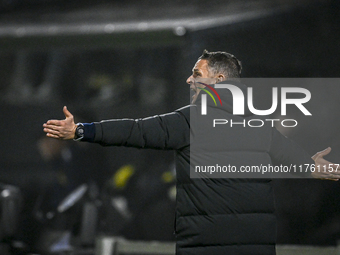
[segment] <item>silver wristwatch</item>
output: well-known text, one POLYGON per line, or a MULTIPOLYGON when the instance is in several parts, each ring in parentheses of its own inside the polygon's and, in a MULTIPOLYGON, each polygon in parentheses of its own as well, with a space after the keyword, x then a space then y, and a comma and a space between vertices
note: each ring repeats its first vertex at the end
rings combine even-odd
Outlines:
POLYGON ((73 140, 78 141, 80 141, 84 136, 84 125, 81 123, 77 123, 76 126, 77 126, 75 131, 75 135, 73 140))

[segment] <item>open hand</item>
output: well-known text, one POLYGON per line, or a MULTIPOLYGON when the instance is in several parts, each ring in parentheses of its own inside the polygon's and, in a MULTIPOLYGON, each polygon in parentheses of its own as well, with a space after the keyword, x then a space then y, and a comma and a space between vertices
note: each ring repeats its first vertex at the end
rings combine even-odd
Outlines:
POLYGON ((65 115, 65 119, 63 120, 49 120, 45 123, 43 125, 44 129, 43 130, 46 134, 46 136, 53 138, 66 140, 69 139, 73 139, 75 136, 76 125, 74 122, 74 118, 72 114, 68 111, 66 106, 64 106, 63 111, 65 115))
POLYGON ((340 169, 339 164, 335 164, 328 161, 323 158, 323 157, 331 152, 331 148, 329 146, 328 148, 322 151, 315 154, 312 158, 315 162, 315 171, 311 174, 314 178, 330 180, 338 181, 340 178, 340 169))

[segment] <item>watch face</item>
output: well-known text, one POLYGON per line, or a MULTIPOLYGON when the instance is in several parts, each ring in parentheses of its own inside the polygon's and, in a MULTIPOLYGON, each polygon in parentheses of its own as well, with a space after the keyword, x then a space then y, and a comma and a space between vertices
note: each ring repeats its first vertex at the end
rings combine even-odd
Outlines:
POLYGON ((76 129, 76 138, 82 138, 84 135, 84 129, 83 125, 78 125, 76 129))
POLYGON ((78 133, 81 137, 84 133, 84 131, 83 127, 79 127, 81 128, 78 128, 78 133))

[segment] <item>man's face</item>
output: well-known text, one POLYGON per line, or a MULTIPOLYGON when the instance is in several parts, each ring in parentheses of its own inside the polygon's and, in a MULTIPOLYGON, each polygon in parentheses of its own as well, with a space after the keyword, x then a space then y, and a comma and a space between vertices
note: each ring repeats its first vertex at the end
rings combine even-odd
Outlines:
POLYGON ((188 78, 186 82, 190 85, 190 89, 194 91, 194 94, 192 98, 192 102, 193 104, 196 100, 201 90, 197 87, 203 88, 205 87, 204 85, 199 83, 200 82, 207 84, 215 84, 216 82, 216 78, 209 73, 208 65, 208 61, 206 60, 198 60, 193 68, 193 72, 191 76, 189 77, 188 78))

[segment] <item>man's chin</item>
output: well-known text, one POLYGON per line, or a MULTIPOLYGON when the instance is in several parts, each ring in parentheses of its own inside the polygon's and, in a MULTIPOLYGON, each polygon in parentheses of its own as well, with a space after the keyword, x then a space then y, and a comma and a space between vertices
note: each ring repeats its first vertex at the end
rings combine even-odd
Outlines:
POLYGON ((192 97, 191 105, 192 104, 194 104, 196 102, 198 95, 195 93, 192 97))

